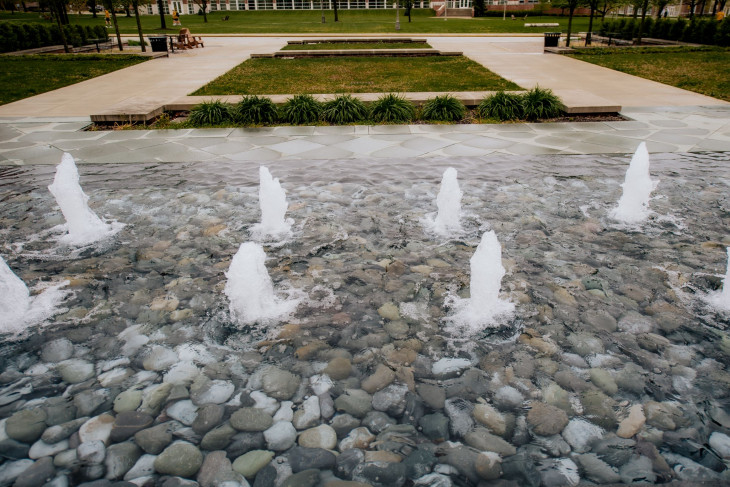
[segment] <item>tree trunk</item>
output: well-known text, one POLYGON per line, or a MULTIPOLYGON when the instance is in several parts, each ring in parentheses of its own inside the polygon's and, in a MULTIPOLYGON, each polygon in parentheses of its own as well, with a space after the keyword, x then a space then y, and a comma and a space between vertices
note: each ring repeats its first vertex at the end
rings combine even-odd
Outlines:
POLYGON ((206 13, 207 7, 207 3, 205 0, 203 3, 202 1, 202 6, 204 21, 205 23, 209 22, 207 20, 207 11, 206 13))
POLYGON ((566 47, 570 47, 570 39, 572 31, 572 23, 575 6, 570 6, 569 9, 569 20, 567 34, 566 43, 566 47))
POLYGON ((67 7, 65 3, 62 3, 61 6, 62 20, 64 25, 69 25, 70 21, 68 16, 67 7))
POLYGON ((90 9, 92 13, 92 18, 96 19, 97 17, 96 4, 96 0, 91 0, 90 3, 90 9))
POLYGON ((644 0, 643 4, 642 5, 642 14, 638 32, 637 40, 636 41, 636 45, 641 45, 641 43, 643 32, 644 26, 645 24, 646 12, 648 8, 648 4, 649 0, 644 0))
POLYGON ((23 1, 21 2, 23 9, 24 12, 28 12, 28 9, 26 4, 25 1, 23 1))
POLYGON ((70 51, 61 20, 60 11, 60 5, 56 2, 51 2, 50 6, 52 15, 56 18, 57 26, 58 27, 62 43, 64 47, 64 52, 69 53, 70 51))
POLYGON ((140 44, 142 52, 146 52, 146 47, 142 29, 140 17, 139 12, 139 0, 132 0, 132 5, 135 13, 135 17, 137 25, 137 28, 139 36, 140 44))
POLYGON ((587 46, 591 45, 592 37, 592 31, 594 12, 595 12, 593 4, 591 4, 590 9, 589 23, 588 30, 586 37, 585 46, 587 46))
POLYGON ((338 9, 337 0, 333 0, 334 4, 334 21, 337 22, 338 22, 338 9))
POLYGON ((164 0, 157 0, 158 11, 159 13, 161 25, 160 29, 162 30, 166 30, 166 22, 164 14, 163 1, 164 0))
POLYGON ((123 48, 119 29, 115 11, 113 5, 112 0, 107 0, 108 4, 109 11, 110 11, 116 35, 119 50, 123 52, 123 48))

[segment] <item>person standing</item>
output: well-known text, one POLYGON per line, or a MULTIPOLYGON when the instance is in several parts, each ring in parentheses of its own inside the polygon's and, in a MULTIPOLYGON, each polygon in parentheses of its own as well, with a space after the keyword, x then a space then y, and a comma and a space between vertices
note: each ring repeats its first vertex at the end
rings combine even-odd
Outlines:
POLYGON ((107 28, 111 26, 111 16, 109 11, 107 10, 105 10, 105 20, 106 26, 107 28))
POLYGON ((174 9, 172 14, 173 24, 175 26, 180 26, 181 24, 179 18, 179 14, 176 9, 174 9))

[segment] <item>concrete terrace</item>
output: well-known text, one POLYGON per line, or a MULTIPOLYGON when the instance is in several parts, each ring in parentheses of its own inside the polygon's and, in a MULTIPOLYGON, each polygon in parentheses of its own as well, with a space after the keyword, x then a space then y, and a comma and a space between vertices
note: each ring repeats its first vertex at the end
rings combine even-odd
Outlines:
POLYGON ((84 131, 90 115, 123 107, 171 104, 188 98, 188 94, 248 58, 252 53, 277 51, 289 40, 308 36, 206 36, 205 48, 180 52, 38 96, 0 106, 0 164, 57 164, 63 151, 71 152, 80 163, 196 161, 220 158, 228 160, 321 159, 380 157, 474 156, 496 153, 515 154, 578 154, 631 152, 645 139, 651 152, 730 151, 730 103, 621 73, 565 57, 542 52, 542 36, 479 36, 423 35, 435 49, 458 51, 527 89, 537 85, 552 89, 568 102, 580 100, 623 106, 622 114, 632 121, 610 122, 483 125, 450 125, 291 127, 247 129, 192 129, 172 131, 84 131))

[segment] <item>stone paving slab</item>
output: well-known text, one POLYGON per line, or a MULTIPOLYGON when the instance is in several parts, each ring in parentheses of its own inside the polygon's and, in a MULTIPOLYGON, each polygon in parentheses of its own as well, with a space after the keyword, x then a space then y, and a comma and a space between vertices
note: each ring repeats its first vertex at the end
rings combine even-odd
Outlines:
POLYGON ((58 164, 63 151, 71 153, 79 163, 133 163, 220 160, 240 161, 245 160, 271 161, 276 160, 378 158, 450 156, 478 156, 496 153, 513 154, 620 154, 633 152, 642 141, 646 141, 650 152, 730 151, 730 106, 711 106, 707 107, 633 107, 623 112, 631 121, 572 123, 543 123, 448 125, 398 125, 319 127, 283 127, 164 130, 136 130, 79 132, 80 123, 76 121, 33 123, 26 119, 0 120, 0 165, 58 164), (75 130, 62 130, 67 124, 75 130))

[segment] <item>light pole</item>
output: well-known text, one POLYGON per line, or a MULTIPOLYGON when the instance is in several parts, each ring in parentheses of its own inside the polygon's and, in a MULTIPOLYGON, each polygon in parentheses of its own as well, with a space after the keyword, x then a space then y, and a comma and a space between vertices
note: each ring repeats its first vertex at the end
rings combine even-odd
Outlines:
POLYGON ((507 0, 502 0, 504 1, 503 14, 503 20, 506 20, 506 12, 507 0))
POLYGON ((444 12, 445 14, 445 21, 448 20, 448 0, 444 0, 444 4, 445 8, 444 12))
POLYGON ((396 15, 395 30, 398 31, 400 30, 399 11, 399 9, 398 0, 395 1, 394 4, 396 11, 396 15))

